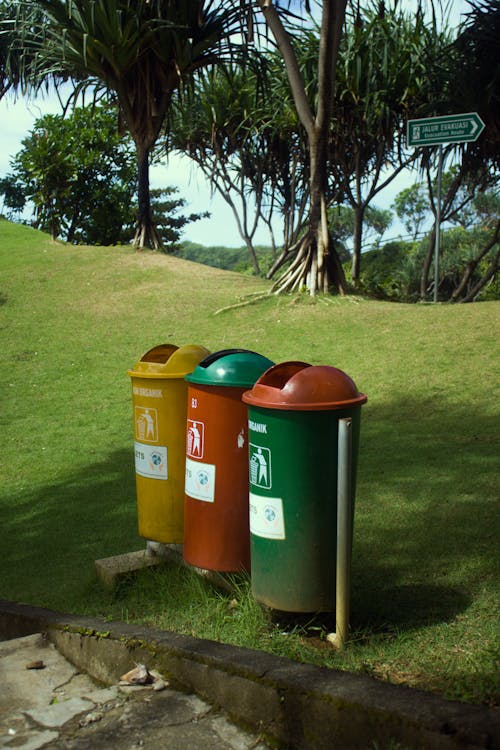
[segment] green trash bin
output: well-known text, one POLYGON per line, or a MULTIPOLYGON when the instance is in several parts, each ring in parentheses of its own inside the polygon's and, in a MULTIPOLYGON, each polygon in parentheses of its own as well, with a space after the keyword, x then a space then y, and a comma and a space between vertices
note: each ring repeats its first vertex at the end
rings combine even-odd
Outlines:
POLYGON ((314 366, 301 362, 284 362, 269 369, 242 398, 248 405, 249 429, 249 464, 252 591, 257 600, 273 609, 291 612, 331 611, 335 609, 338 434, 339 420, 347 418, 352 420, 351 494, 354 500, 361 406, 367 400, 347 374, 331 366, 314 366))

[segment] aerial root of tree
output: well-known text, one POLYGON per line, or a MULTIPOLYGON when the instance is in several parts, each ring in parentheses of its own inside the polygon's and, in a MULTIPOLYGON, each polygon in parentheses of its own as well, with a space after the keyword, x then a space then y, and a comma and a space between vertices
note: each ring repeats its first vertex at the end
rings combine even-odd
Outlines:
POLYGON ((133 244, 138 250, 141 250, 145 247, 149 247, 155 250, 159 250, 163 247, 162 242, 156 227, 152 224, 145 224, 145 223, 138 226, 134 237, 133 244))
POLYGON ((290 246, 284 249, 273 265, 269 270, 266 275, 266 279, 271 279, 287 260, 294 255, 301 243, 303 239, 299 239, 299 240, 290 246))
POLYGON ((304 269, 303 265, 307 254, 307 243, 305 236, 300 243, 296 252, 296 254, 291 264, 277 281, 276 281, 271 289, 271 293, 279 293, 285 291, 292 291, 297 279, 300 279, 304 269))
POLYGON ((302 239, 296 251, 295 258, 287 269, 272 287, 271 293, 277 294, 298 291, 307 288, 312 296, 318 291, 328 292, 328 276, 325 261, 325 252, 320 253, 318 258, 316 252, 316 243, 308 233, 302 239))
POLYGON ((261 300, 269 297, 270 292, 265 292, 253 297, 253 299, 249 299, 218 309, 214 312, 214 316, 220 314, 229 310, 235 309, 251 305, 256 303, 261 300))
POLYGON ((259 296, 257 297, 267 296, 268 292, 265 293, 261 290, 258 291, 250 292, 241 295, 241 299, 243 300, 247 298, 254 297, 259 296))

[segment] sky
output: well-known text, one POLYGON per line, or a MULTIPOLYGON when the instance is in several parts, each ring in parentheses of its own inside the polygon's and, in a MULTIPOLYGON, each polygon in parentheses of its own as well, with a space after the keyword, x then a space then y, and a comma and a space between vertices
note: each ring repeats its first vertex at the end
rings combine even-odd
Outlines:
MULTIPOLYGON (((221 197, 212 197, 210 187, 207 181, 190 159, 173 156, 158 165, 150 168, 150 176, 151 188, 173 186, 178 187, 179 197, 184 197, 188 204, 185 208, 185 213, 210 211, 212 217, 188 225, 182 239, 206 245, 221 245, 229 247, 238 247, 242 245, 242 241, 237 231, 233 214, 221 197)), ((10 169, 10 159, 20 150, 22 139, 27 136, 37 119, 46 114, 61 114, 61 108, 56 96, 42 97, 30 102, 24 98, 16 99, 8 95, 0 101, 0 177, 6 176, 10 169)), ((268 243, 267 235, 262 234, 262 242, 268 243)))
MULTIPOLYGON (((243 243, 236 226, 235 219, 231 210, 220 196, 213 195, 207 180, 196 166, 188 158, 173 155, 158 165, 151 168, 150 180, 152 188, 174 186, 178 188, 179 196, 185 198, 188 204, 184 210, 189 213, 209 211, 212 217, 188 224, 181 239, 210 246, 240 247, 243 243)), ((22 139, 27 136, 37 119, 45 114, 58 114, 62 111, 55 95, 40 97, 35 100, 29 101, 24 98, 15 99, 8 93, 0 102, 0 178, 9 172, 10 159, 20 150, 22 139)), ((390 187, 375 199, 374 205, 379 208, 389 208, 397 193, 415 181, 415 176, 405 173, 394 180, 390 187)), ((449 2, 450 21, 454 24, 459 22, 462 14, 470 7, 467 0, 443 0, 444 6, 449 2)), ((405 232, 396 218, 383 239, 396 237, 405 232)), ((269 244, 269 236, 266 228, 257 231, 254 240, 255 244, 269 244)), ((415 0, 402 0, 402 6, 409 9, 415 6, 415 0)))

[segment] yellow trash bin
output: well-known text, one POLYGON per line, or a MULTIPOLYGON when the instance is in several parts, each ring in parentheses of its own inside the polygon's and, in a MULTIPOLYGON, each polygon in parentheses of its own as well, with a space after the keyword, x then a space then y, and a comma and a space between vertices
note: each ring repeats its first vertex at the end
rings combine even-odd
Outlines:
POLYGON ((134 418, 134 437, 138 524, 139 535, 148 540, 169 544, 183 544, 184 527, 184 495, 186 451, 185 447, 187 411, 187 382, 183 379, 210 353, 204 347, 195 345, 177 346, 170 344, 162 344, 148 351, 127 374, 131 377, 134 418))

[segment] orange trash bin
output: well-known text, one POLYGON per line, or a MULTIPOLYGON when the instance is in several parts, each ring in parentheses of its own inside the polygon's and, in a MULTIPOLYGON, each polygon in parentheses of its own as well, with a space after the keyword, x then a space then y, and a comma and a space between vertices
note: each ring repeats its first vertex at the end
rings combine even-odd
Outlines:
POLYGON ((196 567, 224 572, 250 571, 250 553, 248 484, 248 411, 240 396, 274 363, 257 353, 239 349, 229 349, 217 352, 204 359, 186 379, 188 386, 188 400, 186 442, 185 512, 184 559, 196 567))

